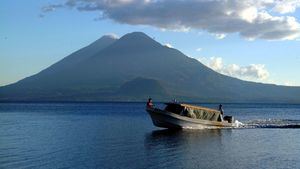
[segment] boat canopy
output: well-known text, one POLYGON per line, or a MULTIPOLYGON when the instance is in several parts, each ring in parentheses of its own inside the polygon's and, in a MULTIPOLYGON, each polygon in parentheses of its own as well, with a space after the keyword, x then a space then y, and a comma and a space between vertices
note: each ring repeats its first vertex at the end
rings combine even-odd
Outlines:
POLYGON ((187 104, 171 103, 164 103, 168 106, 164 109, 167 111, 182 115, 184 115, 193 118, 205 120, 216 121, 220 121, 221 119, 221 115, 220 111, 217 110, 204 107, 191 105, 187 104))

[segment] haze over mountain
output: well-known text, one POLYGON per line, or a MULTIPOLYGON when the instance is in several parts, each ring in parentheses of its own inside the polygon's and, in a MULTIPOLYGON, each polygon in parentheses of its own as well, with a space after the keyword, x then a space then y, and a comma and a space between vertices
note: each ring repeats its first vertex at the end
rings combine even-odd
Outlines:
POLYGON ((244 81, 217 73, 204 65, 197 60, 186 56, 178 50, 164 46, 154 40, 143 33, 139 32, 134 32, 125 35, 118 40, 110 36, 105 36, 86 47, 75 52, 37 74, 10 85, 5 86, 0 88, 0 100, 3 101, 141 101, 146 99, 150 96, 157 100, 168 100, 174 98, 182 101, 235 102, 263 102, 300 103, 300 87, 291 87, 257 83, 244 81))

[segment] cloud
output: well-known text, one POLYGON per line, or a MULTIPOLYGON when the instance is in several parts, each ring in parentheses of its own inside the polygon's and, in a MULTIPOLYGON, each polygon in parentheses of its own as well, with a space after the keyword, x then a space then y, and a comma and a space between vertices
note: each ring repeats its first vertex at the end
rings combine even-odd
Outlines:
POLYGON ((199 52, 203 50, 202 48, 197 48, 196 51, 199 52))
POLYGON ((287 40, 292 40, 300 37, 300 25, 296 18, 292 16, 282 15, 276 15, 277 12, 282 14, 295 12, 299 5, 299 0, 289 0, 285 1, 281 0, 66 0, 61 4, 54 4, 46 6, 42 8, 42 12, 49 12, 59 8, 74 8, 80 11, 98 11, 100 14, 99 19, 110 19, 119 23, 123 23, 133 25, 148 25, 160 28, 162 30, 188 31, 192 29, 203 31, 203 30, 213 34, 222 35, 223 39, 225 34, 237 33, 241 36, 247 39, 287 40))
POLYGON ((167 47, 170 48, 174 48, 170 43, 166 43, 166 44, 163 45, 167 47))
POLYGON ((57 9, 57 8, 61 8, 64 6, 60 4, 49 4, 51 5, 47 5, 41 8, 42 12, 44 13, 51 12, 57 9))
POLYGON ((225 65, 222 58, 220 57, 212 57, 208 59, 206 58, 202 58, 199 60, 212 69, 220 73, 230 76, 240 78, 246 80, 263 81, 268 79, 270 74, 268 70, 266 69, 265 65, 261 64, 252 64, 245 66, 240 66, 236 64, 231 64, 225 65))
POLYGON ((119 39, 120 38, 117 34, 113 33, 109 33, 104 36, 108 36, 114 39, 119 39))
POLYGON ((225 38, 226 36, 226 34, 212 34, 216 37, 215 38, 220 40, 225 38))
POLYGON ((291 82, 288 81, 284 82, 284 85, 287 86, 296 86, 291 82))
POLYGON ((223 66, 223 62, 222 58, 218 57, 211 57, 207 65, 214 70, 220 72, 222 72, 223 66))
POLYGON ((300 5, 300 0, 277 0, 279 1, 275 1, 275 5, 276 4, 274 8, 272 9, 276 12, 278 12, 282 14, 291 13, 295 12, 298 7, 299 9, 300 5))

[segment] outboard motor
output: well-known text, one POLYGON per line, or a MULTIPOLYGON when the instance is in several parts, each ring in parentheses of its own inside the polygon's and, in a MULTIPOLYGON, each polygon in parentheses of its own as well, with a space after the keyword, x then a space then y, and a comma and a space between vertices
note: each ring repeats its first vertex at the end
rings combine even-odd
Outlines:
POLYGON ((233 123, 234 121, 234 117, 232 116, 225 116, 223 119, 226 121, 230 122, 228 123, 233 123))

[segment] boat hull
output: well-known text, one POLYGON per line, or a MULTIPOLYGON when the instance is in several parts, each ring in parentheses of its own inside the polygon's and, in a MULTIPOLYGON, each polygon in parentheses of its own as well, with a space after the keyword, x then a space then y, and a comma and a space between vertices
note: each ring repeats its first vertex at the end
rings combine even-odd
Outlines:
POLYGON ((169 112, 154 108, 148 108, 146 109, 150 116, 154 125, 158 127, 166 128, 171 129, 207 129, 226 128, 230 128, 235 127, 235 123, 229 123, 226 121, 221 122, 205 120, 197 119, 195 119, 183 116, 170 112, 169 112))

